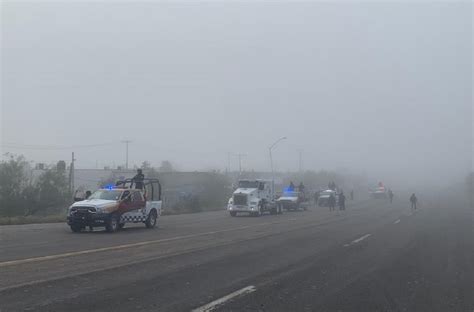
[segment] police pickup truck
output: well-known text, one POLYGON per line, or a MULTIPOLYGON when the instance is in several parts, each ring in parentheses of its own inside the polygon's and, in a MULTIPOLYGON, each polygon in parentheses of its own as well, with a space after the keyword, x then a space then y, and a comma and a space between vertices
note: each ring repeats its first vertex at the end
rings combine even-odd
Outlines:
POLYGON ((67 223, 73 232, 80 232, 87 227, 91 228, 96 227, 105 227, 106 231, 111 232, 115 232, 124 227, 126 223, 144 223, 147 228, 154 228, 161 214, 162 207, 161 192, 161 183, 156 179, 145 179, 143 182, 143 188, 135 188, 134 180, 130 180, 119 181, 112 187, 100 189, 93 193, 88 199, 76 202, 68 208, 67 223))
POLYGON ((277 206, 278 206, 288 211, 291 210, 297 210, 301 208, 306 211, 309 203, 306 201, 305 196, 303 192, 298 192, 289 190, 285 190, 282 195, 278 198, 277 202, 277 206))

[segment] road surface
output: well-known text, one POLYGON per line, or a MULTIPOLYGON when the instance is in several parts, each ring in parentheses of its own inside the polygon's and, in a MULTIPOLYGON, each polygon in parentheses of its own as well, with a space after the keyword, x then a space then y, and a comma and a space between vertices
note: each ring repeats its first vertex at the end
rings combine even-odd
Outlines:
POLYGON ((283 311, 474 311, 473 273, 474 247, 472 208, 462 203, 446 201, 424 201, 422 208, 413 214, 406 202, 397 201, 391 204, 382 200, 361 200, 348 203, 345 212, 330 212, 325 208, 313 207, 309 211, 291 212, 276 216, 248 217, 230 217, 225 211, 162 217, 158 228, 149 231, 141 224, 128 226, 121 232, 110 234, 99 230, 77 234, 71 233, 66 224, 44 224, 0 227, 0 311, 283 311))

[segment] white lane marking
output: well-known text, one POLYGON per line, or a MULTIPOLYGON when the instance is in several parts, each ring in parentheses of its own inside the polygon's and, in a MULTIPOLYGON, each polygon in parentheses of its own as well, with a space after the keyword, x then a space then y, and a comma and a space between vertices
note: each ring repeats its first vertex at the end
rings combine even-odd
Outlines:
POLYGON ((399 219, 395 221, 394 224, 397 224, 401 222, 401 220, 399 219))
POLYGON ((100 248, 80 251, 44 256, 40 257, 30 258, 0 262, 0 268, 15 265, 27 263, 44 261, 48 260, 52 260, 69 257, 88 254, 107 251, 111 251, 125 249, 127 248, 143 246, 153 244, 178 240, 196 237, 205 236, 221 233, 232 231, 240 230, 249 228, 252 226, 242 226, 240 227, 232 228, 224 230, 219 231, 215 231, 193 234, 174 237, 156 240, 140 242, 100 248))
POLYGON ((371 234, 366 234, 348 244, 342 245, 345 247, 352 246, 350 245, 356 244, 367 238, 371 236, 371 234))
POLYGON ((127 244, 93 249, 52 255, 30 258, 0 262, 0 268, 10 266, 28 263, 38 262, 42 261, 53 260, 70 257, 101 252, 108 251, 112 251, 125 249, 134 247, 138 247, 147 245, 160 243, 191 238, 205 236, 251 228, 254 227, 270 225, 283 223, 286 221, 278 221, 274 222, 269 222, 261 223, 253 225, 249 225, 238 227, 217 231, 213 231, 194 234, 180 236, 169 238, 127 244))
POLYGON ((248 286, 233 292, 225 296, 211 302, 207 304, 192 310, 191 312, 208 312, 213 310, 227 301, 228 301, 236 297, 256 291, 256 287, 254 286, 248 286))

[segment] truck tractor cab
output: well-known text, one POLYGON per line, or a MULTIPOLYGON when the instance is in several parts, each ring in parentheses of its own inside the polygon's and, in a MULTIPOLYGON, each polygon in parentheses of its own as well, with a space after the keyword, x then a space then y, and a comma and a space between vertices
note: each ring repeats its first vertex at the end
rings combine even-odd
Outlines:
POLYGON ((228 210, 231 216, 235 216, 239 213, 247 213, 253 216, 259 216, 268 211, 272 214, 276 214, 277 210, 276 209, 274 194, 272 187, 272 180, 240 180, 238 183, 238 188, 234 191, 232 196, 228 202, 228 210))
POLYGON ((111 186, 107 188, 100 189, 95 192, 87 199, 73 203, 68 209, 67 222, 73 232, 79 232, 86 228, 103 227, 109 232, 115 232, 124 227, 126 223, 137 223, 141 222, 145 224, 147 228, 152 228, 156 226, 157 220, 160 216, 162 207, 161 192, 161 183, 156 179, 145 179, 143 182, 143 188, 135 188, 135 184, 133 180, 129 179, 122 181, 118 181, 115 186, 111 186))

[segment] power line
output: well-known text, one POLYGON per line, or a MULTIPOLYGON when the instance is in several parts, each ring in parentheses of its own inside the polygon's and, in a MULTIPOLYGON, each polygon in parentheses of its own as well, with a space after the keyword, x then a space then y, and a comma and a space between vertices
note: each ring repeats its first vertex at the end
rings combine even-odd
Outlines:
POLYGON ((120 142, 110 142, 108 143, 95 144, 79 145, 61 146, 55 145, 57 146, 51 145, 33 145, 29 144, 11 143, 1 143, 2 147, 10 148, 15 149, 19 149, 40 150, 63 150, 81 148, 89 148, 107 146, 113 145, 118 143, 120 142))

